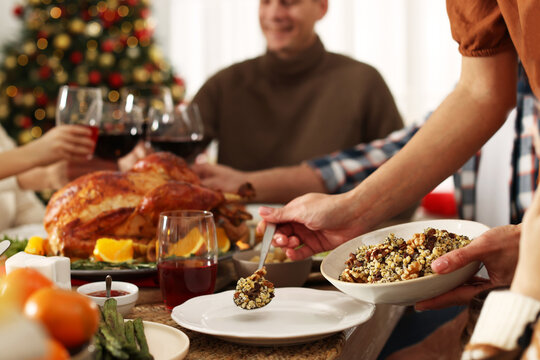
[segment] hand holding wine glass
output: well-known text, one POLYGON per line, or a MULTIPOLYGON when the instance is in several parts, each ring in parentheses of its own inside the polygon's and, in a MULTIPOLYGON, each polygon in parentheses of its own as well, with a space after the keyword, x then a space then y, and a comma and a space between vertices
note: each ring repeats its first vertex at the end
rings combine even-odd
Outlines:
POLYGON ((98 131, 101 121, 103 105, 101 90, 99 88, 66 86, 62 86, 59 91, 58 100, 56 110, 56 125, 80 125, 88 127, 91 131, 91 138, 95 144, 98 136, 98 131))

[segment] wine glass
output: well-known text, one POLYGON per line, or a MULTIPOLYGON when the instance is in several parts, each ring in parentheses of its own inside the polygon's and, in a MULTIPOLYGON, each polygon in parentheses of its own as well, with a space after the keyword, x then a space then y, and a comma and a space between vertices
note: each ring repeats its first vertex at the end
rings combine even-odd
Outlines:
POLYGON ((217 273, 218 250, 215 223, 212 213, 208 211, 181 210, 160 213, 157 231, 158 250, 157 263, 160 286, 165 305, 169 310, 191 298, 201 295, 213 293, 215 285, 217 273))
POLYGON ((85 126, 92 130, 91 137, 95 144, 98 137, 98 131, 102 117, 103 102, 101 88, 68 86, 64 85, 59 90, 58 99, 56 109, 56 125, 76 124, 85 126))
POLYGON ((196 156, 203 150, 203 144, 204 130, 198 106, 195 102, 188 105, 181 105, 175 108, 171 113, 152 108, 149 115, 150 123, 150 127, 147 132, 147 138, 154 150, 159 151, 168 151, 184 158, 187 162, 192 162, 196 156))
POLYGON ((133 99, 133 104, 137 106, 141 109, 143 117, 146 123, 149 123, 148 116, 151 108, 159 109, 165 112, 172 112, 174 107, 171 92, 169 88, 164 86, 148 84, 144 85, 138 85, 126 87, 121 90, 122 97, 124 100, 131 96, 133 99))
POLYGON ((121 102, 105 102, 103 105, 103 114, 99 129, 99 134, 95 150, 95 155, 101 159, 110 160, 116 160, 128 154, 137 144, 142 137, 142 126, 144 121, 141 109, 133 103, 133 98, 129 96, 121 102))

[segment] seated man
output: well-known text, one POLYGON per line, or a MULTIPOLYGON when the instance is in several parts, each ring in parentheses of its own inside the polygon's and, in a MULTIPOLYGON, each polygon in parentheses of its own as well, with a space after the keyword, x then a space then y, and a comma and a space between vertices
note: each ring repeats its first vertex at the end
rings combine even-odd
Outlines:
POLYGON ((218 139, 218 163, 245 171, 249 171, 297 164, 304 160, 383 137, 404 126, 389 89, 377 70, 370 66, 342 55, 327 52, 314 30, 315 23, 327 14, 328 0, 300 0, 289 3, 277 0, 261 0, 259 7, 260 26, 267 43, 267 54, 231 66, 219 72, 208 80, 194 97, 193 102, 199 106, 207 140, 218 139))

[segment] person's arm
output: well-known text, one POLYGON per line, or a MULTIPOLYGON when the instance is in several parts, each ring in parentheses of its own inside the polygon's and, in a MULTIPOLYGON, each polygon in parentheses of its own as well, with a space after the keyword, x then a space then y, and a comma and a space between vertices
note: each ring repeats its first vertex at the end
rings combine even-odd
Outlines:
POLYGON ((11 176, 16 175, 29 169, 37 165, 38 162, 32 152, 28 151, 30 149, 23 147, 20 147, 0 153, 0 163, 2 163, 2 167, 0 167, 0 179, 11 176))
POLYGON ((224 165, 202 164, 195 164, 191 167, 201 179, 202 184, 207 187, 225 192, 234 193, 238 191, 239 187, 247 182, 251 184, 255 190, 255 196, 250 202, 269 203, 284 203, 294 198, 307 192, 327 192, 321 179, 316 171, 306 164, 302 164, 295 166, 274 168, 270 169, 251 172, 243 172, 224 165))
MULTIPOLYGON (((471 338, 464 351, 463 359, 471 358, 471 354, 477 358, 486 358, 487 350, 495 351, 506 350, 519 350, 518 339, 523 334, 528 323, 537 321, 540 310, 540 286, 537 275, 540 271, 540 243, 538 239, 540 232, 540 191, 536 191, 531 205, 524 216, 519 244, 519 258, 515 272, 509 291, 499 291, 490 293, 483 307, 471 338)), ((503 256, 498 262, 509 262, 503 256)), ((518 246, 514 245, 514 252, 518 251, 518 246)), ((508 274, 513 274, 514 272, 509 269, 508 274)), ((538 323, 535 330, 539 330, 538 323)), ((538 334, 533 337, 537 338, 538 334)))
MULTIPOLYGON (((325 193, 337 194, 349 191, 363 181, 379 167, 402 149, 407 143, 416 133, 421 126, 414 124, 391 133, 383 139, 379 139, 366 143, 356 145, 355 147, 307 161, 306 163, 316 171, 324 183, 326 189, 325 193)), ((308 189, 301 194, 303 194, 311 191, 308 189)))
POLYGON ((47 165, 63 159, 70 160, 76 160, 85 159, 91 156, 92 151, 95 144, 90 138, 91 132, 88 128, 82 126, 68 125, 53 128, 39 139, 22 146, 0 153, 0 179, 21 173, 34 167, 47 165))
POLYGON ((208 187, 226 192, 236 192, 241 185, 248 182, 253 185, 256 195, 251 201, 262 203, 286 203, 297 197, 309 192, 330 193, 339 193, 348 191, 375 171, 379 166, 390 158, 402 148, 418 130, 418 126, 414 125, 409 127, 395 131, 383 139, 373 141, 366 144, 360 144, 352 148, 310 160, 296 166, 280 167, 250 172, 243 172, 223 165, 201 164, 193 164, 192 168, 202 180, 202 184, 208 187))
POLYGON ((519 353, 524 350, 519 348, 518 339, 525 333, 525 329, 528 324, 535 321, 540 308, 540 301, 511 291, 493 291, 488 296, 483 305, 472 335, 463 352, 462 359, 494 359, 496 355, 510 352, 514 352, 512 357, 506 357, 502 356, 499 358, 520 358, 519 353))
POLYGON ((20 188, 30 190, 55 190, 59 189, 71 181, 79 177, 95 171, 119 171, 118 162, 98 158, 95 157, 89 160, 79 161, 60 161, 48 166, 36 167, 17 175, 16 179, 20 188))
POLYGON ((514 51, 508 51, 489 57, 473 58, 463 57, 461 77, 456 87, 403 149, 350 192, 330 197, 318 194, 308 194, 294 200, 281 209, 262 208, 258 211, 266 222, 285 223, 279 226, 274 239, 274 245, 287 248, 287 254, 292 260, 306 257, 318 252, 332 249, 343 242, 370 230, 378 224, 409 207, 455 171, 483 145, 505 121, 509 112, 515 104, 517 69, 517 58, 514 51), (297 249, 302 242, 305 246, 297 249))
POLYGON ((354 204, 353 211, 359 229, 368 230, 390 216, 404 209, 427 193, 456 170, 480 148, 503 124, 516 101, 517 61, 515 52, 507 51, 491 57, 464 57, 462 63, 462 72, 457 86, 436 110, 425 124, 404 148, 349 194, 348 200, 354 204))
POLYGON ((36 191, 47 190, 56 190, 60 188, 68 182, 67 173, 67 161, 60 161, 47 166, 36 167, 19 174, 15 177, 19 188, 25 190, 32 190, 36 191))

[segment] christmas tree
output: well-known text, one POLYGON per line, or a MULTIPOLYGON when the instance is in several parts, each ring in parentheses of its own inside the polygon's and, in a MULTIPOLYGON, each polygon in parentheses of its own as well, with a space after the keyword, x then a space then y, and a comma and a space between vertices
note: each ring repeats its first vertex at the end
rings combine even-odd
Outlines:
POLYGON ((175 102, 180 102, 184 95, 183 79, 173 75, 171 68, 154 42, 149 0, 26 0, 14 8, 14 14, 22 20, 23 24, 20 40, 5 45, 3 49, 3 61, 0 65, 0 122, 9 134, 21 144, 39 137, 54 125, 56 101, 59 87, 65 84, 84 86, 101 87, 108 101, 115 102, 120 100, 120 89, 125 86, 155 84, 169 86, 175 102))

